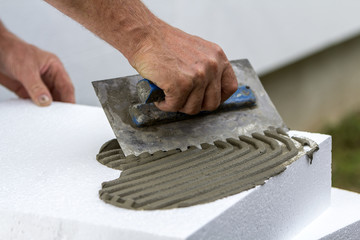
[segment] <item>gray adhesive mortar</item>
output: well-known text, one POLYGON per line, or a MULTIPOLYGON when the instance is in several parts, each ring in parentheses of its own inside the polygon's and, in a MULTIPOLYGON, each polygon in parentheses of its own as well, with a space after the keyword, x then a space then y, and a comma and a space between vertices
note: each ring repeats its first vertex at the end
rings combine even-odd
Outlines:
POLYGON ((191 147, 184 151, 177 149, 166 151, 159 151, 152 154, 145 152, 138 156, 132 155, 125 157, 116 139, 107 142, 101 148, 97 158, 100 163, 115 169, 122 170, 120 178, 102 183, 102 188, 99 193, 102 200, 115 206, 130 209, 147 210, 166 209, 191 206, 209 202, 245 191, 259 185, 264 184, 267 179, 284 171, 287 166, 306 153, 311 164, 312 155, 318 148, 317 144, 311 140, 297 137, 290 138, 281 128, 265 130, 264 134, 253 133, 251 137, 243 135, 236 139, 230 138, 225 141, 215 141, 213 145, 205 143, 201 145, 201 148, 191 147), (302 146, 309 146, 310 150, 306 152, 302 146))

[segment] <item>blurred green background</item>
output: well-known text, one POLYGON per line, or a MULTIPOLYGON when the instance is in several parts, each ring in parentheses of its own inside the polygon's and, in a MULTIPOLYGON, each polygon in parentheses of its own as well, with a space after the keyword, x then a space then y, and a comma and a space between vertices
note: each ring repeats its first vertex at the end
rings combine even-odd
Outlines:
POLYGON ((330 126, 325 128, 323 132, 327 134, 332 135, 332 157, 332 174, 333 186, 358 192, 360 193, 360 112, 356 112, 358 113, 353 113, 344 118, 341 122, 334 126, 330 126))

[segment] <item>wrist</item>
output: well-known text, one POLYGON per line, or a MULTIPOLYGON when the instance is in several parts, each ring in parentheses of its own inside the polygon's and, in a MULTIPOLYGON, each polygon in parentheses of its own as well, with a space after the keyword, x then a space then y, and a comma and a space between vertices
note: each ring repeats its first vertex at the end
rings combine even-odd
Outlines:
POLYGON ((155 18, 148 22, 144 27, 143 31, 140 31, 129 36, 130 37, 129 42, 131 45, 126 49, 127 53, 123 52, 118 48, 127 59, 132 66, 136 68, 135 66, 138 59, 147 54, 153 52, 162 45, 165 38, 166 38, 166 34, 171 26, 159 19, 155 17, 155 18))
POLYGON ((150 48, 162 37, 162 29, 167 25, 165 23, 149 12, 149 16, 144 17, 139 21, 135 23, 124 24, 124 28, 120 31, 116 31, 116 35, 111 36, 114 38, 114 47, 120 51, 128 60, 131 63, 134 57, 137 53, 150 48))

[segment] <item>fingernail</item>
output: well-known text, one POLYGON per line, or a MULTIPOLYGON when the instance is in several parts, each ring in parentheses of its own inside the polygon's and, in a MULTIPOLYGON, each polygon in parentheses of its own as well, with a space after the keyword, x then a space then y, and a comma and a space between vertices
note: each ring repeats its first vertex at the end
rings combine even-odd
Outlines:
POLYGON ((49 96, 45 94, 42 95, 41 94, 38 98, 38 101, 41 106, 46 106, 50 104, 51 102, 49 96))

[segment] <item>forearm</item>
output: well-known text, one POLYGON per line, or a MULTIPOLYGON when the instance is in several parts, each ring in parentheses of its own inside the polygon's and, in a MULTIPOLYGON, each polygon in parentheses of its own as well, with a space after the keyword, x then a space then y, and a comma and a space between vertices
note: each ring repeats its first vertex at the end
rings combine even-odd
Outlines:
POLYGON ((7 29, 4 24, 3 24, 1 20, 0 21, 0 56, 1 54, 1 48, 2 48, 4 43, 5 43, 6 40, 7 42, 7 38, 12 35, 7 29))
POLYGON ((4 35, 2 34, 7 34, 9 32, 1 20, 0 18, 0 36, 4 35))
POLYGON ((120 51, 126 58, 130 60, 135 52, 144 45, 148 38, 156 34, 164 23, 150 12, 140 0, 69 0, 44 0, 62 12, 78 22, 120 51))
POLYGON ((4 66, 4 62, 6 59, 6 50, 10 48, 14 40, 18 40, 18 38, 8 30, 2 22, 0 19, 0 71, 3 71, 4 66))
POLYGON ((174 112, 178 111, 193 115, 201 111, 211 111, 216 109, 221 101, 225 101, 237 88, 237 81, 230 64, 224 52, 218 45, 188 34, 165 23, 153 15, 140 0, 44 0, 75 20, 103 39, 121 52, 127 58, 129 62, 139 73, 143 77, 152 81, 159 87, 164 90, 165 100, 157 103, 157 107, 164 111, 174 112))
POLYGON ((6 28, 0 19, 0 70, 1 72, 1 68, 2 64, 1 63, 3 58, 3 54, 1 53, 3 53, 2 49, 3 47, 4 41, 6 37, 7 32, 8 32, 6 28))
POLYGON ((5 49, 8 48, 10 48, 12 44, 14 41, 18 41, 23 42, 23 41, 10 31, 8 30, 1 20, 0 21, 0 58, 5 49))
POLYGON ((6 30, 6 29, 1 20, 0 21, 0 37, 6 30))

